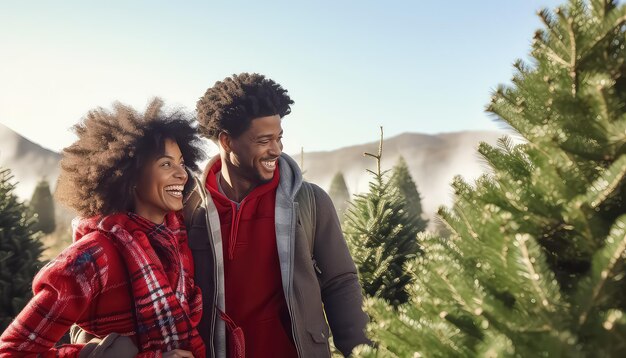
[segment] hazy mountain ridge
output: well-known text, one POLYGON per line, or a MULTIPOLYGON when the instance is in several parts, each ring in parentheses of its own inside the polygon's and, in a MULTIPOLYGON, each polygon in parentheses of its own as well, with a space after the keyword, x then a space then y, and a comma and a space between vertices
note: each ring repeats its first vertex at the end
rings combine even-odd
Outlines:
MULTIPOLYGON (((472 180, 487 171, 476 151, 479 142, 484 141, 494 145, 498 138, 503 136, 505 132, 479 131, 463 131, 431 135, 412 133, 404 133, 384 140, 382 166, 383 170, 391 169, 400 155, 404 156, 421 195, 423 207, 427 216, 431 216, 440 205, 450 205, 452 201, 450 183, 455 174, 461 175, 468 180, 472 180)), ((0 167, 10 168, 17 182, 16 194, 23 200, 28 200, 40 178, 47 177, 53 190, 59 173, 60 154, 42 147, 28 140, 0 123, 0 167)), ((345 147, 330 151, 304 153, 304 162, 305 178, 327 190, 333 176, 339 171, 343 172, 346 182, 351 194, 367 190, 368 181, 372 178, 366 169, 375 170, 376 164, 372 158, 363 156, 364 152, 377 153, 378 141, 345 147)), ((300 154, 292 156, 300 164, 300 154)))
MULTIPOLYGON (((454 175, 460 175, 471 181, 487 171, 477 152, 479 142, 496 143, 498 138, 504 136, 505 132, 485 131, 463 131, 431 135, 412 133, 405 133, 384 140, 381 167, 382 171, 391 169, 400 155, 404 157, 422 198, 423 210, 430 217, 440 205, 450 205, 452 201, 452 191, 450 184, 454 175)), ((376 154, 378 150, 378 141, 364 144, 341 148, 333 151, 304 153, 304 162, 305 178, 327 190, 333 175, 339 171, 343 172, 346 182, 351 194, 366 191, 371 176, 365 169, 376 170, 376 163, 373 158, 364 156, 364 152, 376 154)), ((300 164, 300 154, 293 156, 300 164)))
POLYGON ((30 198, 38 181, 42 178, 47 178, 53 190, 59 173, 59 163, 61 156, 59 153, 49 150, 25 138, 11 129, 0 123, 0 167, 11 169, 11 172, 14 177, 14 182, 17 182, 16 193, 21 199, 25 200, 30 198))

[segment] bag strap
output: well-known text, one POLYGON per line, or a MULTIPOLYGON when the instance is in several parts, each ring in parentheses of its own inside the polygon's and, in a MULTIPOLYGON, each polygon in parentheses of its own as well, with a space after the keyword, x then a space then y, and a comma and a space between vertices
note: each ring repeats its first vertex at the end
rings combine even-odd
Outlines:
POLYGON ((187 199, 185 200, 183 208, 183 216, 185 227, 187 231, 191 228, 192 221, 194 212, 202 201, 202 198, 198 192, 198 190, 202 190, 202 188, 198 188, 199 182, 195 176, 192 176, 195 183, 187 199))
POLYGON ((313 257, 314 248, 316 217, 316 208, 315 197, 311 183, 303 182, 301 187, 294 198, 299 204, 299 214, 300 222, 307 235, 307 239, 311 255, 313 257))

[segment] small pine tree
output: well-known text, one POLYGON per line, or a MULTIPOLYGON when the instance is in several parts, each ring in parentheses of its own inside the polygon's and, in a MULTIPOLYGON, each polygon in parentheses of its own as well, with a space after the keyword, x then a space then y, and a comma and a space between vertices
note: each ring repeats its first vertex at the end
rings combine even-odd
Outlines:
POLYGON ((49 184, 46 179, 42 179, 38 183, 29 202, 29 207, 36 216, 38 220, 34 227, 36 231, 39 230, 48 235, 54 231, 56 226, 55 217, 55 210, 54 203, 49 184))
POLYGON ((406 288, 411 279, 410 274, 404 271, 404 266, 407 261, 416 257, 419 252, 419 248, 416 237, 418 230, 416 223, 412 220, 404 209, 403 198, 398 188, 392 185, 386 174, 380 171, 380 161, 382 154, 382 128, 378 155, 364 153, 377 159, 377 172, 369 171, 373 176, 367 193, 356 195, 347 212, 344 224, 344 233, 353 257, 358 269, 363 289, 366 295, 383 299, 395 306, 405 303, 409 297, 406 288))
POLYGON ((348 206, 350 199, 350 194, 347 187, 343 174, 339 172, 333 177, 328 193, 334 205, 338 215, 342 219, 348 206))
POLYGON ((403 156, 400 156, 396 164, 392 170, 392 174, 391 181, 393 186, 397 187, 404 198, 404 207, 409 216, 415 220, 419 231, 422 231, 426 229, 428 221, 422 218, 422 214, 421 197, 417 189, 417 186, 409 172, 408 166, 403 156))
MULTIPOLYGON (((498 88, 489 109, 526 139, 527 143, 515 146, 506 138, 501 140, 498 149, 482 143, 478 150, 493 171, 470 185, 457 178, 453 185, 456 197, 452 210, 441 209, 439 213, 452 234, 448 240, 426 235, 419 237, 425 253, 406 267, 416 280, 410 288, 410 303, 395 310, 383 301, 370 299, 366 305, 374 323, 369 326, 370 335, 379 345, 378 354, 394 357, 422 356, 431 357, 626 357, 626 134, 626 6, 607 0, 571 0, 553 13, 545 10, 539 13, 547 29, 537 32, 532 52, 535 63, 531 68, 518 61, 512 87, 498 88)), ((371 349, 365 348, 356 354, 375 356, 371 349)))
POLYGON ((0 169, 0 331, 4 331, 11 321, 17 315, 32 296, 31 287, 32 280, 41 266, 39 259, 43 249, 38 239, 40 234, 33 230, 34 220, 28 216, 28 210, 26 206, 19 202, 17 198, 13 193, 15 185, 11 183, 12 177, 8 169, 0 169))

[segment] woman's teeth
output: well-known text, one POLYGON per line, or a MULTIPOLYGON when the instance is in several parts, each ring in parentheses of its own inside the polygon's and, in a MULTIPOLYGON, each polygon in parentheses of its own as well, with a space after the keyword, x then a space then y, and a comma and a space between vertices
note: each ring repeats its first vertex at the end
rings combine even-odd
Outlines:
POLYGON ((182 193, 184 186, 182 185, 171 185, 165 187, 165 191, 169 194, 173 196, 178 198, 182 198, 182 193))

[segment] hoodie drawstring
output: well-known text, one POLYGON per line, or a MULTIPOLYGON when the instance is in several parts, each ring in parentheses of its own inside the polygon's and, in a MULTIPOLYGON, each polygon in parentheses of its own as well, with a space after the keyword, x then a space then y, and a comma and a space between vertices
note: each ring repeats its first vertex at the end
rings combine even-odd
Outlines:
POLYGON ((234 260, 234 254, 238 233, 238 229, 240 218, 240 214, 242 210, 244 204, 246 200, 245 201, 245 197, 241 202, 237 208, 237 205, 231 202, 231 206, 234 212, 232 216, 230 238, 229 236, 228 254, 229 260, 234 260))

